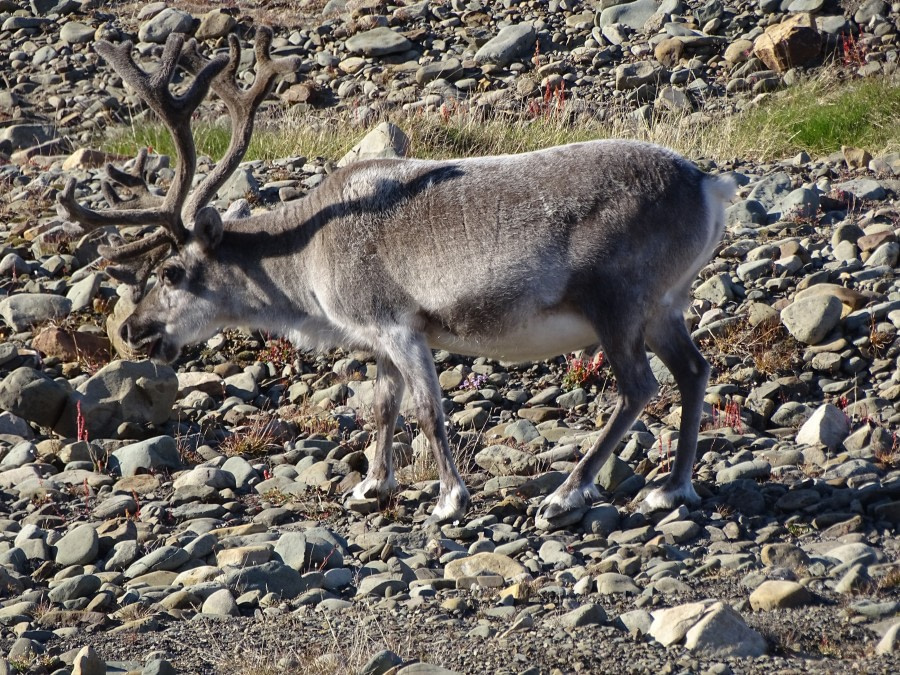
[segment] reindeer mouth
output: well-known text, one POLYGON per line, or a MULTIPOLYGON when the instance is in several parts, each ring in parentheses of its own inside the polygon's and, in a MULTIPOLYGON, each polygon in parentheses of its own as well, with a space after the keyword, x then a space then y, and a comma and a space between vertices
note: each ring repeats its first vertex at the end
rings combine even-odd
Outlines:
POLYGON ((148 360, 157 361, 161 360, 162 343, 163 343, 162 337, 158 337, 149 342, 150 343, 146 346, 145 353, 148 360))

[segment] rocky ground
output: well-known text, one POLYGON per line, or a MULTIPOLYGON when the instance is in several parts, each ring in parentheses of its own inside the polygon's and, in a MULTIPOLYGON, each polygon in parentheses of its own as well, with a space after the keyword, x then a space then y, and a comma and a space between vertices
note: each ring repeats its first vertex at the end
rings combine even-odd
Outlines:
MULTIPOLYGON (((54 214, 53 199, 68 175, 77 178, 80 198, 99 200, 102 154, 87 146, 103 127, 142 117, 139 105, 90 48, 95 38, 134 39, 139 53, 152 58, 171 30, 189 31, 213 48, 234 25, 245 36, 252 18, 276 22, 278 52, 302 56, 304 71, 280 84, 273 105, 351 110, 361 125, 391 109, 437 111, 454 101, 497 110, 522 110, 548 90, 561 91, 576 112, 599 116, 615 104, 646 120, 657 109, 680 111, 688 121, 738 110, 801 76, 783 60, 813 58, 847 78, 896 76, 900 6, 876 0, 841 7, 827 0, 587 3, 570 1, 388 4, 379 0, 331 0, 325 8, 255 1, 234 12, 176 3, 194 16, 164 6, 47 0, 0 1, 0 42, 5 86, 0 93, 0 228, 4 232, 0 284, 0 673, 290 673, 811 672, 897 673, 900 596, 900 455, 896 435, 900 420, 900 287, 895 276, 900 250, 900 156, 850 148, 826 158, 801 155, 770 163, 697 159, 707 170, 732 172, 742 188, 728 215, 727 239, 696 283, 691 315, 695 337, 713 365, 695 479, 702 505, 646 516, 634 509, 644 489, 665 474, 678 442, 679 400, 663 367, 656 367, 662 390, 597 479, 604 497, 576 525, 550 533, 535 529, 535 508, 571 468, 611 410, 615 383, 602 363, 563 357, 551 362, 512 365, 435 353, 453 442, 475 499, 466 521, 431 530, 422 525, 438 487, 415 420, 402 418, 393 444, 404 489, 391 504, 343 503, 340 495, 362 477, 371 448, 374 365, 365 353, 301 354, 281 339, 229 330, 186 352, 174 368, 116 359, 104 326, 115 317, 116 288, 95 263, 102 233, 85 237, 54 214)), ((250 196, 257 208, 273 208, 314 188, 339 157, 245 164, 217 203, 250 196)), ((150 178, 161 186, 172 178, 168 158, 150 157, 150 178)))

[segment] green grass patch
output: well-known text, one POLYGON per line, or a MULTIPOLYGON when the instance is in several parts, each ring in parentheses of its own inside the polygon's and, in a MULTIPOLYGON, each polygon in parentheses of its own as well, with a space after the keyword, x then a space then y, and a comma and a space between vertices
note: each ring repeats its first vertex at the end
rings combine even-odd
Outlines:
POLYGON ((736 152, 763 158, 782 157, 804 150, 814 157, 839 151, 842 145, 861 147, 875 154, 900 149, 900 82, 895 78, 875 77, 848 83, 829 82, 826 78, 813 79, 775 95, 758 107, 738 117, 731 134, 736 152))
MULTIPOLYGON (((665 115, 648 124, 638 120, 626 106, 609 112, 602 121, 594 117, 568 115, 554 108, 526 107, 512 111, 498 111, 486 115, 463 106, 438 112, 395 115, 387 118, 400 126, 410 139, 410 156, 431 159, 517 153, 570 142, 602 138, 634 138, 656 142, 695 158, 768 160, 785 158, 802 150, 815 157, 838 151, 844 145, 862 147, 875 154, 900 150, 900 80, 882 76, 842 83, 821 76, 774 94, 748 111, 691 124, 682 116, 665 115)), ((339 159, 374 126, 362 128, 352 123, 349 112, 321 111, 302 113, 271 108, 260 113, 245 160, 268 160, 300 156, 339 159)), ((112 131, 102 144, 105 150, 132 157, 140 147, 151 147, 155 152, 175 156, 172 142, 162 123, 144 121, 112 131)), ((230 127, 200 120, 193 128, 198 154, 219 160, 228 146, 230 127)))

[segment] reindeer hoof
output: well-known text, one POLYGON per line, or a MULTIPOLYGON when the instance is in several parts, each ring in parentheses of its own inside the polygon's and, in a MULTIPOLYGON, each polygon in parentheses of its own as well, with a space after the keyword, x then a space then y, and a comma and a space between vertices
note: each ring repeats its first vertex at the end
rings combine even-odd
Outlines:
POLYGON ((650 492, 644 499, 640 506, 641 513, 648 514, 656 511, 671 510, 682 504, 692 506, 699 504, 701 500, 690 482, 685 485, 673 487, 665 485, 650 492))
POLYGON ((442 492, 432 513, 425 521, 426 527, 436 526, 445 523, 460 520, 468 510, 470 501, 470 496, 466 487, 456 487, 446 493, 442 492))
POLYGON ((550 531, 570 526, 581 521, 588 509, 588 505, 583 494, 579 491, 573 491, 564 496, 554 493, 549 496, 541 503, 535 516, 535 525, 539 530, 550 531))
POLYGON ((359 500, 376 499, 381 503, 385 502, 397 491, 398 485, 395 479, 385 480, 381 480, 367 477, 353 488, 346 493, 346 499, 359 500))

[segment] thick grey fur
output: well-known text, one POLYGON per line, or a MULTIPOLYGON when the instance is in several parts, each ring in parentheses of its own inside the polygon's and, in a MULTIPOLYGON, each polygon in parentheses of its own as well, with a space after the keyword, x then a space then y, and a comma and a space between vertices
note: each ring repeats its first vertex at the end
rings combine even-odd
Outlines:
POLYGON ((333 174, 306 197, 274 211, 224 224, 210 206, 199 210, 187 243, 161 265, 160 279, 121 328, 126 341, 160 360, 173 361, 185 344, 204 339, 227 324, 246 326, 284 335, 301 345, 320 348, 342 345, 374 352, 379 369, 375 398, 378 449, 366 477, 353 494, 386 496, 396 489, 391 456, 392 434, 404 388, 409 388, 420 427, 431 444, 439 471, 440 495, 432 517, 436 522, 457 519, 465 513, 470 497, 453 461, 444 426, 440 391, 430 348, 510 360, 535 360, 601 344, 618 382, 618 404, 603 433, 559 489, 545 499, 538 518, 545 526, 574 520, 597 494, 595 475, 657 389, 645 349, 653 350, 672 372, 682 397, 683 409, 676 464, 665 483, 646 498, 645 505, 655 509, 698 500, 691 481, 702 402, 710 368, 691 341, 682 316, 692 282, 721 239, 725 206, 735 191, 731 179, 707 175, 681 156, 653 144, 614 140, 573 144, 525 154, 445 161, 381 160, 358 163, 333 174))

